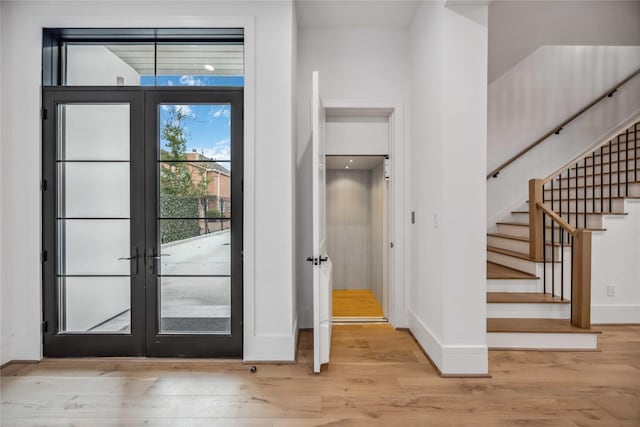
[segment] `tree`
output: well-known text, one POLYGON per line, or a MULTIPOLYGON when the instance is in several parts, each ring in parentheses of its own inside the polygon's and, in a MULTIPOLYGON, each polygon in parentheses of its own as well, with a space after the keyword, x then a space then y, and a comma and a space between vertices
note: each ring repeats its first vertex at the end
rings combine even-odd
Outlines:
POLYGON ((161 160, 168 163, 163 164, 160 170, 160 179, 161 193, 166 194, 204 198, 207 194, 208 179, 206 169, 187 163, 186 148, 188 134, 185 129, 185 122, 190 118, 180 107, 172 106, 169 110, 169 115, 162 125, 161 130, 161 139, 166 149, 161 149, 161 160), (194 174, 199 174, 199 180, 194 181, 194 174))

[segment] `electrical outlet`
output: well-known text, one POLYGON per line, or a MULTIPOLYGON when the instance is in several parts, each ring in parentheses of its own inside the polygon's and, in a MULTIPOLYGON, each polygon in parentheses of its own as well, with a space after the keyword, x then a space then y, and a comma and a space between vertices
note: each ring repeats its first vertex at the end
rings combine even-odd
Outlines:
POLYGON ((606 288, 607 296, 611 297, 615 296, 615 284, 608 284, 606 288))

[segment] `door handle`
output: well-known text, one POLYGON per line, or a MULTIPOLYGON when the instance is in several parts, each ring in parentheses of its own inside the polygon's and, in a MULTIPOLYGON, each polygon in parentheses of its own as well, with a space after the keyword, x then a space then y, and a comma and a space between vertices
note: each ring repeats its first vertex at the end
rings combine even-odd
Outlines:
POLYGON ((318 265, 320 265, 323 263, 321 262, 326 262, 328 260, 328 256, 323 257, 321 256, 319 257, 319 261, 318 265))
POLYGON ((319 258, 313 257, 308 257, 307 256, 306 261, 314 263, 312 264, 314 265, 320 265, 328 260, 328 256, 322 257, 321 255, 319 258))
POLYGON ((135 265, 134 271, 134 275, 137 275, 139 272, 139 268, 138 264, 140 256, 139 250, 136 246, 132 248, 133 255, 129 257, 122 257, 117 259, 120 260, 124 260, 135 261, 134 265, 135 265))

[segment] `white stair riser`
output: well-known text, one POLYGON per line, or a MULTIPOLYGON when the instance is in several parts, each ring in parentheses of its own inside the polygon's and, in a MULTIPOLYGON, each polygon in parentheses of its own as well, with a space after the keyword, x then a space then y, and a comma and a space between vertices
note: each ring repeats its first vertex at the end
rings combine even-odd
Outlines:
POLYGON ((538 276, 538 269, 536 263, 524 259, 518 258, 503 254, 491 251, 487 251, 487 260, 494 263, 499 264, 518 270, 532 274, 538 276))
MULTIPOLYGON (((587 213, 587 228, 602 228, 602 214, 598 213, 587 213)), ((515 222, 525 224, 529 224, 529 215, 530 214, 526 213, 515 212, 511 214, 512 222, 515 222)), ((578 219, 581 227, 583 226, 584 218, 583 214, 575 214, 568 215, 563 213, 562 217, 566 220, 570 221, 571 224, 575 225, 576 221, 576 217, 578 219)), ((599 210, 599 203, 598 208, 599 210)))
POLYGON ((611 192, 608 185, 603 185, 601 188, 598 182, 595 188, 589 185, 587 188, 569 189, 564 188, 559 191, 557 184, 552 192, 550 189, 545 190, 545 200, 550 200, 553 193, 554 199, 562 198, 564 199, 568 198, 572 199, 576 199, 576 189, 578 198, 584 198, 586 189, 586 198, 593 198, 595 196, 599 201, 599 197, 608 198, 610 192, 612 197, 617 197, 621 196, 626 197, 640 197, 640 183, 634 183, 636 182, 628 184, 630 185, 621 184, 619 189, 617 184, 611 186, 611 192))
POLYGON ((529 238, 529 227, 511 225, 503 224, 497 224, 498 233, 505 234, 518 237, 522 237, 529 238))
POLYGON ((554 349, 561 350, 592 350, 597 349, 597 334, 548 333, 509 333, 489 332, 487 335, 487 342, 489 349, 545 349, 550 350, 554 349))
POLYGON ((570 304, 546 303, 487 303, 487 318, 535 318, 558 319, 570 319, 570 304))
POLYGON ((508 292, 531 293, 540 292, 541 286, 538 285, 539 279, 487 279, 487 292, 508 292))

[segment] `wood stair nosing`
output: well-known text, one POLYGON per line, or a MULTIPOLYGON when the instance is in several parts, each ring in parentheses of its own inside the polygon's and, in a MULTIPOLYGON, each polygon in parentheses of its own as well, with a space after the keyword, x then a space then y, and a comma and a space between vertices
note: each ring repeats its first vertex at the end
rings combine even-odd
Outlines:
MULTIPOLYGON (((583 185, 585 184, 577 185, 571 185, 559 187, 560 186, 554 186, 553 190, 549 187, 545 187, 544 190, 546 192, 550 192, 552 191, 557 192, 561 190, 563 191, 570 190, 582 189, 586 187, 587 189, 592 188, 608 187, 608 183, 602 183, 602 186, 599 182, 592 185, 583 185)), ((632 181, 628 181, 628 185, 640 184, 640 180, 634 180, 632 181)), ((617 181, 616 183, 612 183, 612 187, 617 187, 617 181)), ((622 181, 624 182, 619 183, 624 186, 626 182, 622 181)), ((558 182, 555 179, 554 182, 558 182)), ((622 195, 618 197, 623 197, 622 195)))
POLYGON ((601 331, 590 329, 584 329, 573 326, 569 321, 564 319, 520 318, 487 318, 487 332, 492 333, 557 333, 586 334, 600 334, 601 331))

